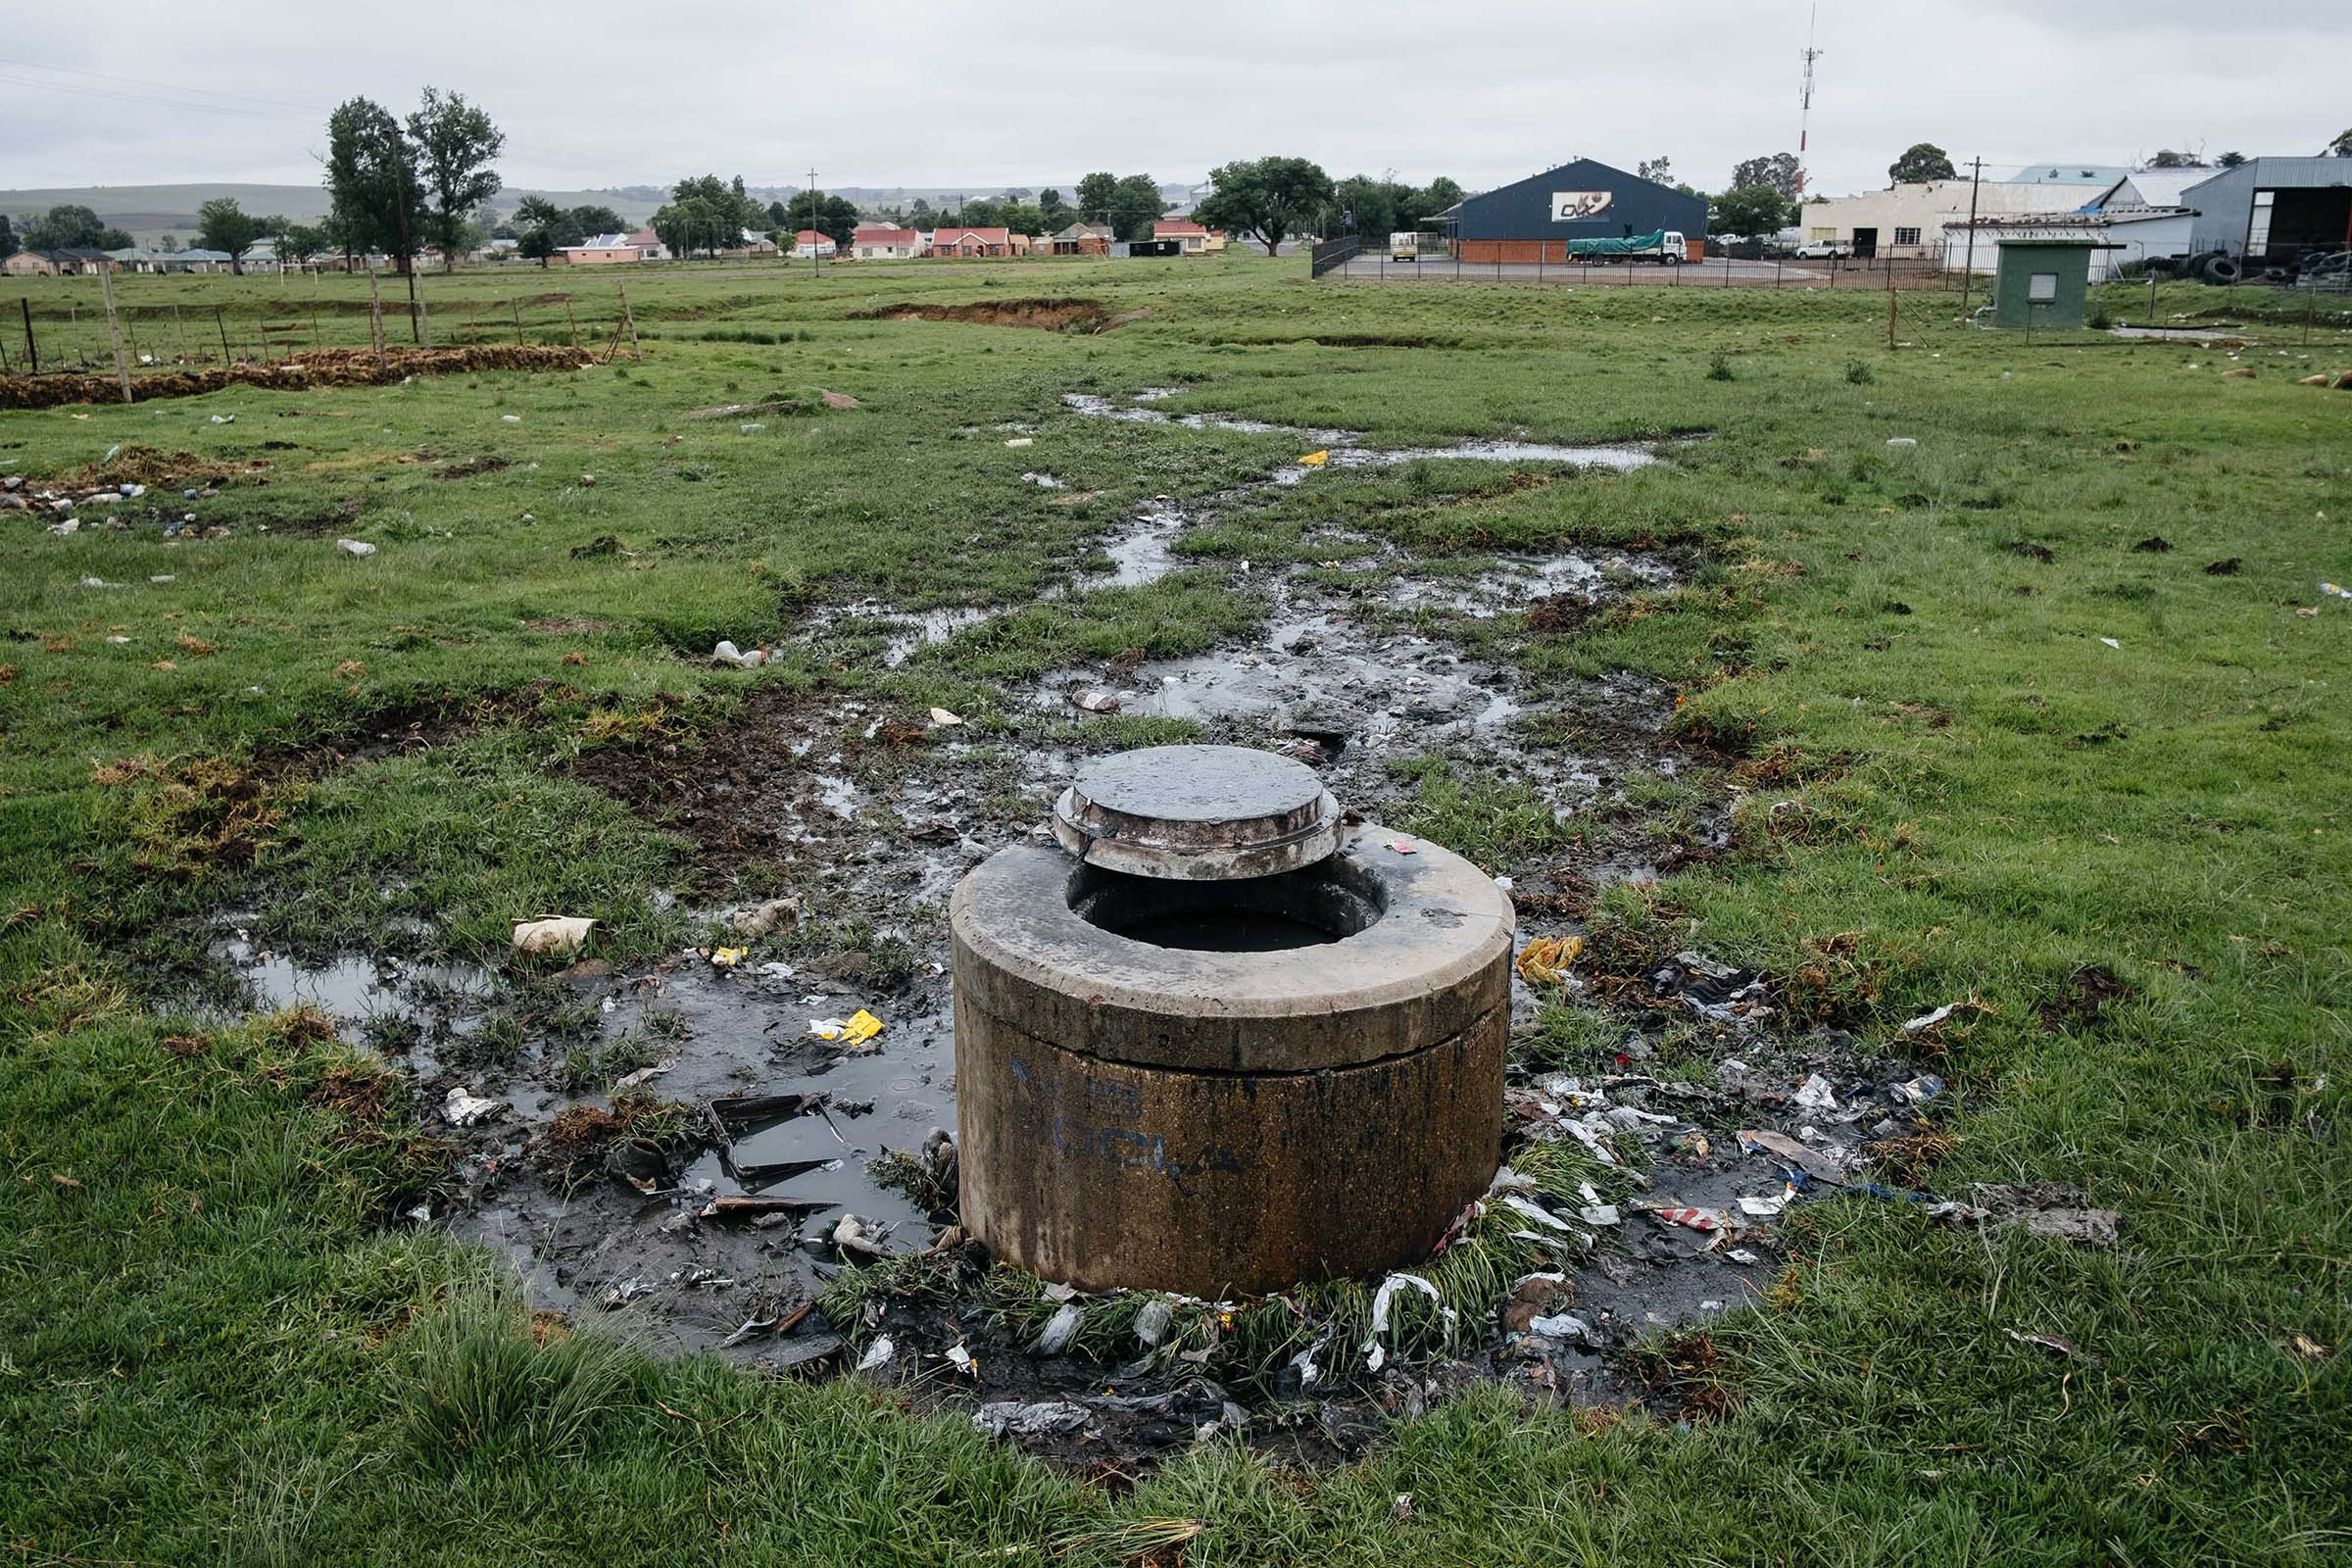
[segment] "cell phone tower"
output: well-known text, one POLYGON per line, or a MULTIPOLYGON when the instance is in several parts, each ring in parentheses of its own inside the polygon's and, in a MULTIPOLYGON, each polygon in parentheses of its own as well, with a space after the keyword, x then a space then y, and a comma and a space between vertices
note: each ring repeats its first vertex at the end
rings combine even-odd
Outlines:
POLYGON ((1807 167, 1810 107, 1814 89, 1814 64, 1823 52, 1813 45, 1819 9, 1817 5, 1812 8, 1809 20, 1807 44, 1802 53, 1803 66, 1800 96, 1800 130, 1796 183, 1796 195, 1801 204, 1806 191, 1808 172, 1807 167))

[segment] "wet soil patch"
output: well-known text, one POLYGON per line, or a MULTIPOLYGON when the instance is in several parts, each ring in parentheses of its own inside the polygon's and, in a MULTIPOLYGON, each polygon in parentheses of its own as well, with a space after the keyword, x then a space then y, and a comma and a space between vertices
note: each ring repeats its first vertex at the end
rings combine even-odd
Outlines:
MULTIPOLYGON (((486 345, 443 349, 388 348, 382 356, 362 349, 315 349, 267 365, 242 364, 205 369, 143 372, 132 379, 133 402, 201 395, 232 386, 294 392, 323 386, 391 385, 409 376, 498 370, 533 372, 575 369, 598 362, 593 351, 564 347, 514 345, 486 345)), ((41 409, 76 404, 116 402, 122 397, 120 381, 111 374, 0 375, 0 409, 41 409)))
POLYGON ((1072 297, 1043 297, 964 305, 901 303, 851 313, 850 319, 925 320, 1097 333, 1121 322, 1101 300, 1072 297))
POLYGON ((482 455, 470 459, 444 464, 433 470, 433 476, 440 479, 462 479, 499 471, 512 466, 512 460, 495 455, 482 455))
MULTIPOLYGON (((1378 546, 1356 570, 1226 568, 1268 608, 1259 632, 1195 658, 1084 662, 1010 690, 984 737, 858 694, 760 681, 716 723, 586 753, 571 774, 695 842, 704 870, 745 896, 698 915, 703 941, 657 962, 615 968, 593 956, 539 983, 538 1023, 517 1028, 493 976, 368 960, 319 970, 230 950, 265 1001, 311 1000, 380 1046, 414 1080, 429 1128, 463 1149, 447 1188, 415 1215, 491 1244, 511 1259, 534 1304, 671 1348, 706 1348, 781 1373, 862 1367, 920 1407, 950 1410, 1089 1477, 1128 1477, 1221 1432, 1307 1463, 1357 1455, 1397 1417, 1494 1380, 1563 1403, 1629 1401, 1703 1415, 1724 1397, 1698 1329, 1766 1289, 1785 1258, 1783 1211, 1839 1193, 1907 1200, 1866 1173, 1926 1170, 1943 1085, 1887 1049, 1804 1024, 1821 982, 1757 974, 1695 954, 1580 949, 1592 898, 1610 881, 1657 874, 1631 785, 1684 777, 1706 754, 1674 732, 1672 688, 1633 675, 1535 690, 1509 662, 1467 655, 1443 629, 1558 598, 1604 611, 1677 575, 1671 564, 1506 556, 1479 573, 1436 573, 1405 552, 1378 546), (1087 758, 1124 745, 1137 717, 1184 720, 1202 739, 1279 748, 1309 762, 1357 814, 1400 824, 1432 802, 1428 758, 1521 791, 1504 802, 1537 816, 1480 852, 1513 881, 1522 923, 1504 1152, 1514 1169, 1464 1220, 1456 1245, 1416 1278, 1308 1286, 1269 1300, 1203 1303, 1121 1291, 1088 1298, 987 1263, 953 1225, 954 1055, 946 904, 957 879, 989 853, 1039 836, 1053 801, 1087 758), (1550 1002, 1597 1022, 1567 1043, 1549 1037, 1550 1002)), ((1186 528, 1314 471, 1286 469, 1222 497, 1140 508, 1102 541, 1120 581, 1153 581, 1186 528)), ((379 712, 366 730, 392 751, 453 737, 452 713, 379 712)), ((1720 836, 1726 790, 1694 783, 1690 844, 1720 836)), ((1139 398, 1102 416, 1153 416, 1139 398)))
POLYGON ((2098 1027, 2108 1006, 2132 999, 2134 989, 2101 965, 2085 965, 2074 971, 2038 1008, 2039 1018, 2044 1029, 2053 1032, 2084 1032, 2098 1027))

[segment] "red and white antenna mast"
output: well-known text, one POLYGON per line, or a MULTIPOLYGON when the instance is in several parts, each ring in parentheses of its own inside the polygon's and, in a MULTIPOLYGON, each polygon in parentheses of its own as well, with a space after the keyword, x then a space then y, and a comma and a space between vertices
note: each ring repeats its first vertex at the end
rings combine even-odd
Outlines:
POLYGON ((1807 183, 1807 166, 1810 106, 1814 88, 1814 62, 1822 53, 1813 43, 1819 7, 1815 5, 1809 18, 1807 46, 1802 53, 1803 67, 1800 100, 1800 130, 1796 191, 1800 204, 1804 196, 1807 183))

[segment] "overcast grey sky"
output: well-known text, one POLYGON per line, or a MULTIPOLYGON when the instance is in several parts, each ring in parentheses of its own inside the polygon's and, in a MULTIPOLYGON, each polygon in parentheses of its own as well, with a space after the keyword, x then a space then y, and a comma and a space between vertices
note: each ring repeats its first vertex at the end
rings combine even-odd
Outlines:
MULTIPOLYGON (((1580 154, 1626 167, 1664 153, 1681 179, 1719 189, 1738 158, 1795 148, 1805 0, 1499 4, 1479 0, 1185 0, 1154 6, 1064 0, 757 4, 632 0, 417 0, 392 7, 210 0, 115 0, 88 6, 16 2, 0 38, 0 187, 231 180, 314 182, 325 110, 360 93, 406 112, 427 81, 484 104, 509 133, 508 183, 559 187, 665 183, 690 172, 743 173, 755 184, 798 183, 812 165, 822 185, 1034 185, 1100 169, 1193 180, 1227 159, 1278 152, 1311 156, 1335 175, 1390 170, 1416 183, 1442 172, 1483 189, 1580 154)), ((2122 164, 2164 145, 2308 155, 2352 122, 2352 5, 2339 0, 1822 0, 1812 137, 1813 189, 1830 193, 1880 185, 1893 156, 1922 138, 2001 167, 2049 158, 2122 164)))

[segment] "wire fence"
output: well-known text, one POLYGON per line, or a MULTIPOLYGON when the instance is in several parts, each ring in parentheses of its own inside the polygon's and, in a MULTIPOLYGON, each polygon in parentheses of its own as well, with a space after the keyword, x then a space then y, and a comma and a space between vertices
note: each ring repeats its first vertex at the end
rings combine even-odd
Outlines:
MULTIPOLYGON (((1992 238, 1982 238, 1972 256, 1954 241, 1940 255, 1818 257, 1732 253, 1709 254, 1702 262, 1649 258, 1566 261, 1539 254, 1533 261, 1464 257, 1457 248, 1398 253, 1377 238, 1344 236, 1316 243, 1310 250, 1310 275, 1396 281, 1496 281, 1615 286, 1912 290, 1925 289, 1989 298, 1998 252, 1992 238)), ((2352 256, 2312 260, 2291 275, 2240 268, 2188 267, 2196 259, 2152 256, 2137 242, 2103 249, 2094 260, 2092 283, 2145 286, 2176 280, 2203 283, 2227 299, 2249 289, 2268 299, 2286 292, 2342 296, 2352 293, 2352 256)))
POLYGON ((1855 288, 1880 290, 1961 289, 1960 271, 1936 259, 1751 257, 1712 254, 1699 261, 1653 258, 1570 260, 1543 256, 1540 244, 1531 260, 1468 258, 1457 249, 1398 254, 1383 244, 1357 235, 1318 242, 1310 251, 1310 274, 1390 281, 1531 282, 1614 287, 1855 288))
POLYGON ((0 305, 0 375, 125 373, 130 377, 226 366, 272 365, 326 350, 510 345, 580 348, 608 356, 634 325, 624 287, 521 292, 512 274, 496 281, 507 286, 494 294, 481 286, 490 279, 464 272, 432 278, 412 306, 403 277, 384 275, 375 298, 312 290, 232 299, 158 300, 143 278, 83 276, 51 279, 39 290, 0 305))

